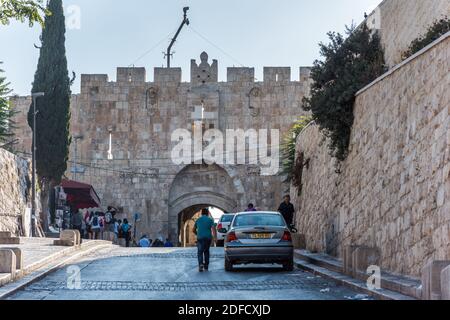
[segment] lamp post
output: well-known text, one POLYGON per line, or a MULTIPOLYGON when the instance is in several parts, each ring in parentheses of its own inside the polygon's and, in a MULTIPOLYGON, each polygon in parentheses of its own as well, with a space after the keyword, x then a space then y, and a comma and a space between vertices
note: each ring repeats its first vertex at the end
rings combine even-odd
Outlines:
POLYGON ((32 199, 31 222, 31 236, 34 237, 36 236, 36 225, 35 221, 36 217, 36 149, 37 151, 36 144, 36 114, 37 116, 36 108, 36 104, 37 98, 42 97, 45 95, 43 92, 38 92, 36 93, 32 93, 33 107, 33 140, 32 145, 33 143, 32 152, 32 199))
POLYGON ((78 159, 78 152, 77 143, 78 141, 83 139, 85 137, 82 135, 77 135, 73 137, 75 142, 74 147, 74 162, 72 170, 73 174, 72 180, 76 181, 77 177, 78 170, 79 170, 77 161, 78 159))

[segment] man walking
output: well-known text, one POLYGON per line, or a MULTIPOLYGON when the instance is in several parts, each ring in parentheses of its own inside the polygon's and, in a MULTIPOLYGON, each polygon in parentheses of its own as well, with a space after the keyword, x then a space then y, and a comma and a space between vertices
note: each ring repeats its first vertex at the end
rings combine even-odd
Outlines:
POLYGON ((290 195, 286 195, 284 198, 283 204, 282 202, 277 210, 282 214, 288 226, 291 226, 293 223, 293 219, 295 210, 293 205, 290 201, 290 195))
POLYGON ((194 232, 197 236, 198 257, 199 267, 199 272, 208 271, 209 267, 210 249, 213 239, 216 238, 216 233, 214 220, 209 216, 210 214, 208 209, 203 209, 200 217, 195 223, 194 232))

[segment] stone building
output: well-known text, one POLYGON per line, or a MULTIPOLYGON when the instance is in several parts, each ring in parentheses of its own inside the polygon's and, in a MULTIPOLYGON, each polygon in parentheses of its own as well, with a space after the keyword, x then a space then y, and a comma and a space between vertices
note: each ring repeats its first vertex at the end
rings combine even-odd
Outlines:
MULTIPOLYGON (((107 75, 95 74, 81 76, 81 93, 72 97, 71 108, 72 115, 71 126, 72 141, 68 177, 93 185, 102 200, 104 206, 115 205, 130 219, 135 212, 143 214, 138 226, 138 233, 147 233, 150 237, 168 236, 174 241, 179 240, 180 227, 204 206, 213 206, 228 212, 244 210, 249 202, 254 202, 260 209, 275 210, 288 188, 276 172, 267 172, 267 162, 261 161, 261 154, 278 145, 283 136, 297 118, 302 115, 301 100, 308 92, 310 85, 309 68, 300 68, 300 81, 291 81, 291 69, 283 67, 264 67, 264 81, 255 83, 254 68, 227 68, 227 82, 218 82, 218 61, 209 62, 208 56, 204 51, 199 62, 191 60, 191 82, 182 83, 181 68, 154 68, 154 82, 147 82, 145 68, 117 68, 117 81, 110 82, 107 75), (247 162, 230 161, 228 147, 216 153, 225 161, 207 164, 194 157, 192 162, 180 164, 173 159, 172 152, 179 142, 171 136, 178 131, 193 132, 200 126, 200 142, 194 140, 193 144, 208 145, 201 137, 201 133, 209 129, 217 129, 225 135, 230 130, 237 130, 237 141, 252 129, 260 136, 258 140, 268 143, 247 144, 237 143, 236 151, 230 154, 234 156, 239 151, 247 151, 247 162), (279 136, 272 136, 270 130, 279 130, 279 136), (264 138, 264 129, 269 130, 264 138)), ((18 128, 17 135, 21 140, 19 148, 28 153, 31 131, 26 124, 18 128)), ((25 118, 31 98, 13 98, 20 117, 25 118)), ((278 159, 274 158, 275 154, 266 153, 272 156, 273 164, 278 169, 278 159)), ((224 143, 235 139, 226 135, 224 143)))

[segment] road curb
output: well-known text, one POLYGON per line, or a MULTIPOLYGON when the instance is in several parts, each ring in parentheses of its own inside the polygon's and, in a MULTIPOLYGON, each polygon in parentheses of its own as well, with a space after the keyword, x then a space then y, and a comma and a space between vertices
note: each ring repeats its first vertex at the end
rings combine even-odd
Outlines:
POLYGON ((37 263, 32 265, 33 266, 39 265, 40 267, 36 268, 32 271, 22 272, 22 277, 1 287, 0 288, 0 300, 3 300, 30 285, 40 280, 49 274, 61 268, 72 261, 80 258, 92 252, 92 251, 104 248, 112 247, 113 245, 104 241, 95 243, 89 242, 83 247, 83 244, 80 248, 71 247, 72 250, 63 250, 54 255, 53 255, 46 259, 47 263, 43 262, 42 260, 37 263), (61 257, 67 257, 67 258, 53 265, 50 264, 61 257))
POLYGON ((361 293, 380 300, 417 300, 413 298, 393 291, 384 289, 376 290, 372 290, 368 288, 365 282, 355 279, 337 272, 333 271, 327 269, 299 259, 295 259, 294 262, 297 267, 313 274, 318 275, 326 279, 334 281, 340 285, 344 286, 361 293))

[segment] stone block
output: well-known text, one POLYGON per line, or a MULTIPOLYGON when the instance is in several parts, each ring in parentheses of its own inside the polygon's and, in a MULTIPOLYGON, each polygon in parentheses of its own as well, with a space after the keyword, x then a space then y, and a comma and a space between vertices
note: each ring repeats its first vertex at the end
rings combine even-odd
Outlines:
POLYGON ((12 250, 4 249, 0 249, 0 273, 9 273, 14 278, 16 271, 16 257, 13 251, 12 250))
POLYGON ((1 233, 0 231, 0 239, 9 238, 13 237, 12 236, 11 232, 6 232, 2 231, 1 233))
POLYGON ((296 249, 306 249, 306 236, 302 234, 292 234, 292 238, 294 247, 296 249))
POLYGON ((11 238, 0 238, 0 245, 16 245, 20 244, 20 238, 18 237, 13 237, 11 238))
POLYGON ((72 240, 54 240, 54 245, 57 246, 66 246, 71 247, 69 246, 74 246, 76 245, 74 241, 72 240))
POLYGON ((77 230, 65 230, 60 233, 60 240, 66 241, 71 241, 75 244, 73 245, 80 245, 81 243, 81 236, 79 231, 77 230))
POLYGON ((356 249, 360 247, 355 245, 351 245, 349 246, 344 247, 342 257, 343 255, 343 262, 344 272, 345 274, 350 276, 353 275, 353 254, 356 249))
POLYGON ((20 248, 9 248, 6 247, 1 249, 2 250, 9 250, 13 251, 16 257, 16 270, 24 269, 23 268, 23 257, 22 252, 20 248))
POLYGON ((450 266, 450 261, 432 261, 427 263, 422 270, 422 300, 441 300, 441 274, 443 270, 450 266))
POLYGON ((441 275, 441 299, 444 300, 450 300, 450 266, 449 266, 442 270, 441 275))
POLYGON ((352 258, 353 277, 363 279, 361 280, 366 280, 367 276, 367 271, 368 267, 374 265, 379 266, 381 258, 380 250, 378 248, 364 247, 362 246, 355 249, 353 253, 352 258))

